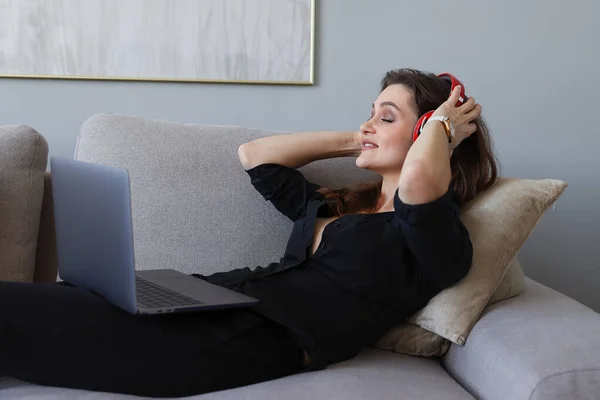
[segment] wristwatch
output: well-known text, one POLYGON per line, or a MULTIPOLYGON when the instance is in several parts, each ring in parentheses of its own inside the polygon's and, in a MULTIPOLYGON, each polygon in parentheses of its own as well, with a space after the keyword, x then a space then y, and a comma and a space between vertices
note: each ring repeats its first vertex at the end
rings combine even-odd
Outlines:
POLYGON ((452 143, 453 140, 455 135, 455 129, 453 124, 449 119, 447 116, 433 116, 428 120, 426 124, 430 122, 431 121, 439 121, 443 124, 446 134, 448 138, 448 143, 452 143))

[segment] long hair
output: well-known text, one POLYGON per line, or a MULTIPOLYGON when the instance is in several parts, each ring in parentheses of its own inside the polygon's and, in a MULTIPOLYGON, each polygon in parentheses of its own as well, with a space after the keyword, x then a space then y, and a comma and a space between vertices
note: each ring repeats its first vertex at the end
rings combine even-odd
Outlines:
MULTIPOLYGON (((481 116, 473 121, 477 126, 476 132, 462 142, 454 151, 450 161, 451 173, 452 178, 449 189, 453 190, 460 205, 464 204, 475 198, 477 194, 493 185, 496 181, 498 176, 498 162, 492 149, 489 128, 481 116)), ((447 99, 450 92, 450 83, 434 74, 411 69, 400 69, 387 72, 381 83, 381 91, 391 85, 400 84, 407 88, 413 95, 414 101, 412 106, 416 115, 420 116, 431 110, 435 110, 447 99)), ((324 188, 318 189, 324 196, 331 209, 338 215, 362 212, 371 213, 376 212, 377 204, 381 191, 383 179, 381 178, 374 182, 364 183, 352 188, 330 189, 324 188)))

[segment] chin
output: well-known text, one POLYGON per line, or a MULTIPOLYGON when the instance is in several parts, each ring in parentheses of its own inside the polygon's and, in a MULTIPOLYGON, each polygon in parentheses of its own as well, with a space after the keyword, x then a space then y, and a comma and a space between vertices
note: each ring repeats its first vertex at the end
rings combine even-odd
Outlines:
POLYGON ((357 157, 355 163, 356 167, 363 169, 369 170, 376 173, 381 174, 385 172, 400 170, 402 169, 402 165, 404 160, 398 163, 383 163, 385 164, 373 162, 373 160, 369 160, 368 157, 362 158, 361 156, 357 157))
POLYGON ((376 172, 378 170, 377 166, 367 160, 361 159, 361 157, 358 157, 355 163, 358 168, 369 170, 376 172))
POLYGON ((360 156, 356 158, 355 163, 358 168, 368 168, 368 163, 366 163, 362 158, 361 160, 361 156, 360 156))

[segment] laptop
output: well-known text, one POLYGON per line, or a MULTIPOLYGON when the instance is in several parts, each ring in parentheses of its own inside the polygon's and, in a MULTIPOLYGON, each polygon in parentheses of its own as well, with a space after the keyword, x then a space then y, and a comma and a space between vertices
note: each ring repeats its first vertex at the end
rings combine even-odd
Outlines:
POLYGON ((250 306, 257 304, 258 300, 172 269, 146 270, 136 271, 132 219, 129 174, 127 170, 104 165, 56 157, 50 157, 59 277, 68 284, 86 289, 101 296, 114 305, 129 313, 150 315, 168 313, 197 311, 250 306))

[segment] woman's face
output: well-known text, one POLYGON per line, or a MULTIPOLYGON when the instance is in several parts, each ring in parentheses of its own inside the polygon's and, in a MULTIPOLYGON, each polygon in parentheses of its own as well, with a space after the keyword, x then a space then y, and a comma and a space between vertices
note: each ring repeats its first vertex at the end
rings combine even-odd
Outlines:
POLYGON ((412 132, 418 118, 414 110, 414 101, 412 93, 402 85, 395 84, 389 86, 381 92, 373 105, 370 119, 361 125, 359 137, 362 145, 362 152, 356 160, 357 167, 369 169, 381 174, 392 171, 400 172, 406 156, 412 144, 412 132))

